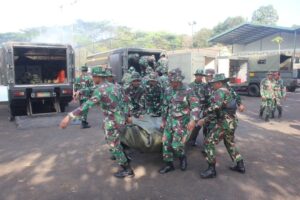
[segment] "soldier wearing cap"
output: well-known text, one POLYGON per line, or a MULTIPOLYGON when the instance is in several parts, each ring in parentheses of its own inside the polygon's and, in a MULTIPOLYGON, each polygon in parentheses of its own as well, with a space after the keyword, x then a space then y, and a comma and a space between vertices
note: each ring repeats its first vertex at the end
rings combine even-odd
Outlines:
POLYGON ((165 71, 168 72, 168 61, 166 52, 161 52, 160 55, 160 57, 157 63, 157 68, 161 68, 165 71))
MULTIPOLYGON (((89 99, 92 93, 93 87, 93 81, 91 77, 87 74, 88 68, 87 66, 82 66, 81 69, 81 75, 75 79, 74 84, 74 95, 73 95, 76 100, 79 100, 80 104, 81 105, 89 99)), ((90 128, 90 126, 87 121, 87 115, 85 114, 86 115, 82 115, 81 122, 81 128, 90 128)))
POLYGON ((122 78, 121 83, 123 84, 123 88, 124 90, 130 85, 131 75, 134 73, 132 72, 136 72, 134 67, 132 66, 127 70, 129 71, 125 72, 122 78))
POLYGON ((145 112, 145 104, 144 93, 144 89, 141 84, 141 78, 138 72, 135 72, 131 75, 130 86, 125 89, 125 94, 129 100, 129 106, 130 114, 133 116, 137 118, 142 117, 142 116, 145 112))
POLYGON ((148 66, 145 71, 145 75, 142 79, 142 86, 144 87, 147 83, 149 76, 152 72, 154 72, 153 68, 149 66, 148 66))
POLYGON ((175 169, 173 164, 174 156, 179 157, 180 163, 180 167, 182 171, 186 170, 187 166, 187 158, 185 152, 185 144, 188 139, 190 132, 195 128, 196 122, 199 118, 199 101, 195 94, 189 86, 182 83, 184 77, 182 74, 181 70, 177 68, 169 72, 169 76, 170 86, 166 92, 163 98, 162 115, 162 121, 161 128, 164 128, 162 141, 163 143, 163 161, 167 164, 159 170, 159 173, 164 174, 174 170, 175 169))
POLYGON ((286 98, 286 88, 283 81, 280 77, 280 73, 281 72, 277 71, 273 73, 274 81, 274 97, 275 95, 274 103, 272 111, 272 116, 270 117, 274 118, 275 112, 277 108, 278 111, 278 118, 281 118, 282 114, 282 108, 281 101, 286 98))
POLYGON ((84 103, 78 108, 69 113, 61 122, 60 125, 61 128, 66 128, 68 125, 71 119, 81 116, 88 112, 89 109, 97 105, 100 106, 103 111, 104 115, 104 119, 103 119, 106 141, 109 146, 110 151, 122 169, 114 174, 117 178, 131 177, 135 175, 130 165, 128 159, 122 148, 120 141, 120 134, 126 123, 131 121, 128 114, 128 109, 126 110, 122 109, 122 95, 116 86, 106 81, 105 78, 107 75, 105 70, 101 67, 94 67, 92 70, 92 75, 96 86, 92 96, 89 100, 84 103))
POLYGON ((261 104, 259 113, 259 117, 262 118, 263 116, 264 111, 266 112, 265 117, 265 121, 269 121, 269 120, 272 110, 274 103, 275 96, 274 91, 274 85, 275 87, 273 76, 273 74, 270 70, 266 75, 267 77, 262 80, 260 84, 260 90, 261 100, 261 104))
POLYGON ((215 167, 216 163, 216 150, 215 146, 222 140, 223 140, 226 148, 231 158, 231 159, 237 164, 229 169, 242 173, 245 173, 245 168, 244 164, 243 159, 238 150, 235 146, 234 139, 234 133, 237 126, 236 109, 237 109, 235 100, 228 89, 224 84, 229 80, 224 74, 216 74, 214 78, 208 83, 213 86, 214 91, 209 101, 210 101, 206 116, 197 122, 200 126, 209 121, 211 126, 213 125, 204 141, 204 148, 206 157, 208 164, 208 169, 202 172, 201 175, 202 178, 212 178, 216 177, 216 171, 215 167))
POLYGON ((149 114, 153 116, 159 116, 161 115, 162 95, 162 90, 163 90, 157 79, 157 75, 155 72, 151 72, 148 77, 147 80, 147 81, 144 87, 145 89, 144 95, 145 101, 145 106, 147 114, 149 114))
MULTIPOLYGON (((194 75, 195 75, 195 79, 194 82, 190 83, 189 85, 195 93, 199 100, 199 108, 201 111, 203 110, 206 103, 205 101, 206 95, 206 83, 203 82, 203 79, 206 75, 202 69, 197 69, 194 75)), ((194 147, 196 144, 196 140, 201 127, 197 125, 196 126, 193 130, 190 137, 190 142, 194 147)))

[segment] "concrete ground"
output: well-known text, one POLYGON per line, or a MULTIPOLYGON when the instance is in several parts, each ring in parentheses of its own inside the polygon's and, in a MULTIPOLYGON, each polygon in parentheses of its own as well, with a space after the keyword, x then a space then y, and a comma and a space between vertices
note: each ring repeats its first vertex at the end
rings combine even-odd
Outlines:
MULTIPOLYGON (((8 122, 6 107, 0 105, 0 200, 29 200, 33 199, 48 200, 140 199, 236 199, 300 199, 300 106, 300 94, 299 90, 295 93, 289 93, 288 98, 284 105, 284 114, 281 120, 276 119, 267 123, 257 118, 257 113, 260 102, 260 98, 242 97, 247 109, 246 113, 239 113, 239 126, 236 132, 236 142, 245 161, 247 171, 245 175, 230 171, 228 167, 232 164, 222 142, 217 147, 218 151, 217 178, 209 180, 201 179, 199 173, 208 166, 200 151, 200 147, 188 147, 188 170, 183 172, 178 169, 173 172, 163 175, 158 174, 158 170, 163 164, 160 154, 142 154, 134 151, 132 165, 136 174, 135 178, 121 180, 114 178, 112 174, 117 171, 118 167, 109 157, 108 149, 105 143, 103 132, 99 123, 101 115, 97 109, 93 109, 88 119, 93 128, 83 130, 77 125, 72 125, 63 131, 57 127, 62 115, 40 118, 22 118, 18 119, 19 128, 15 122, 8 122)), ((198 142, 201 143, 202 138, 198 137, 198 142)), ((69 109, 75 108, 71 105, 69 109)), ((178 161, 175 166, 178 168, 178 161)))

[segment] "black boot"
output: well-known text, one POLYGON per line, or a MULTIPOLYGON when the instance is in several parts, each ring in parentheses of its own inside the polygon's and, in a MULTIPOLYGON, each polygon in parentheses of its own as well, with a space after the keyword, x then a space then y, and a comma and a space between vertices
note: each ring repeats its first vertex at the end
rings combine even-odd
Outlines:
POLYGON ((183 171, 185 171, 187 167, 187 157, 184 155, 179 158, 180 162, 180 169, 183 171))
POLYGON ((278 118, 281 118, 282 116, 282 108, 280 107, 278 107, 278 118))
POLYGON ((121 165, 121 167, 122 169, 113 175, 116 176, 114 177, 120 178, 131 177, 129 178, 134 177, 135 173, 134 175, 134 172, 130 166, 129 163, 124 164, 126 165, 121 165))
POLYGON ((265 121, 267 122, 271 121, 269 119, 269 115, 266 115, 265 117, 265 121))
POLYGON ((217 174, 215 168, 215 164, 209 164, 208 168, 200 174, 201 178, 205 179, 210 178, 215 178, 217 174))
POLYGON ((241 160, 237 162, 235 166, 229 168, 232 170, 235 171, 242 173, 245 173, 245 168, 243 160, 241 160))
POLYGON ((164 174, 169 172, 175 170, 173 163, 174 162, 167 162, 166 165, 167 166, 165 166, 159 170, 160 175, 161 174, 164 174))
POLYGON ((87 123, 89 122, 83 121, 81 123, 81 128, 83 129, 92 127, 87 123))
POLYGON ((259 117, 262 118, 263 116, 264 108, 262 107, 260 108, 259 117))

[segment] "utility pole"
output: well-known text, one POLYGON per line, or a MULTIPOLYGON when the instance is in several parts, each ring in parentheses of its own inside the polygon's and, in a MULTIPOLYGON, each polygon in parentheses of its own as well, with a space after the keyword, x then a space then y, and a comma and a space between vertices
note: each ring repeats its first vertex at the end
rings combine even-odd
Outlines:
POLYGON ((196 25, 196 21, 193 21, 188 23, 191 27, 192 33, 191 37, 192 35, 192 41, 191 48, 195 47, 194 46, 194 26, 196 25))

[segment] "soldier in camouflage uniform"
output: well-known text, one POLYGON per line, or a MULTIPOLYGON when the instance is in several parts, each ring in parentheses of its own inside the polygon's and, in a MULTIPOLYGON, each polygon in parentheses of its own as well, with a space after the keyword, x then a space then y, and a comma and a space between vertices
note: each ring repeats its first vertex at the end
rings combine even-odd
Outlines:
POLYGON ((274 95, 274 85, 273 74, 272 72, 268 72, 267 74, 267 78, 265 78, 261 81, 260 86, 260 94, 262 99, 259 115, 261 119, 265 110, 266 112, 265 121, 269 121, 270 114, 271 114, 274 103, 275 96, 274 95))
POLYGON ((163 89, 163 94, 164 92, 169 86, 169 81, 167 73, 164 68, 157 68, 156 71, 159 77, 158 76, 158 81, 163 89))
MULTIPOLYGON (((92 78, 87 74, 88 68, 87 66, 82 66, 81 69, 82 74, 74 80, 74 89, 75 93, 74 95, 75 99, 78 99, 81 105, 89 99, 92 93, 93 87, 94 86, 92 78)), ((86 114, 82 115, 81 122, 81 128, 90 128, 90 126, 87 121, 87 112, 86 114)))
POLYGON ((156 63, 155 56, 153 55, 149 56, 141 56, 139 60, 139 63, 141 71, 141 75, 143 78, 146 74, 146 71, 147 67, 152 67, 152 69, 155 69, 156 67, 156 63))
POLYGON ((121 81, 123 85, 123 89, 127 89, 125 88, 129 87, 131 78, 131 75, 135 72, 135 68, 132 66, 127 70, 129 71, 125 72, 123 76, 121 81))
POLYGON ((157 63, 157 68, 162 69, 167 72, 168 72, 168 61, 167 57, 166 52, 161 52, 160 57, 157 63))
POLYGON ((161 114, 162 96, 162 88, 157 80, 157 74, 154 72, 152 72, 148 77, 147 83, 146 84, 144 88, 145 88, 144 96, 145 100, 145 105, 147 114, 149 114, 153 116, 160 116, 161 114))
POLYGON ((208 169, 201 173, 201 178, 212 178, 216 177, 216 172, 215 168, 216 160, 216 150, 215 146, 222 140, 223 140, 226 148, 231 158, 231 159, 237 164, 229 169, 242 173, 245 173, 245 168, 244 164, 243 159, 238 150, 235 146, 234 139, 234 133, 237 126, 236 108, 236 102, 234 98, 223 83, 228 81, 223 74, 216 74, 214 78, 209 83, 213 85, 214 91, 210 99, 210 103, 208 108, 207 113, 204 118, 198 121, 198 123, 200 126, 209 120, 210 125, 214 125, 205 139, 204 144, 204 149, 206 154, 206 158, 209 166, 208 169))
POLYGON ((154 71, 152 67, 149 66, 146 68, 145 75, 142 79, 142 86, 144 87, 146 85, 150 74, 154 71))
POLYGON ((286 98, 286 88, 283 81, 280 77, 280 72, 276 71, 278 72, 274 72, 273 76, 274 78, 274 93, 275 99, 272 112, 272 117, 273 119, 275 114, 276 108, 278 111, 278 118, 281 118, 282 114, 282 108, 281 101, 286 98))
MULTIPOLYGON (((203 70, 201 69, 197 69, 194 75, 195 75, 195 79, 194 82, 190 83, 189 85, 195 93, 199 100, 199 108, 201 111, 203 110, 206 103, 205 99, 206 97, 206 86, 207 84, 203 82, 203 77, 205 77, 206 76, 203 70)), ((196 126, 193 130, 190 137, 190 142, 192 146, 196 146, 196 140, 199 132, 201 128, 201 126, 196 125, 196 126)))
POLYGON ((121 170, 114 174, 118 178, 130 177, 134 176, 134 172, 130 166, 127 158, 124 152, 120 143, 120 134, 121 130, 125 128, 126 121, 130 121, 128 113, 128 109, 124 111, 121 107, 122 101, 122 95, 119 90, 115 85, 110 83, 105 80, 106 74, 105 69, 98 67, 94 67, 92 70, 93 79, 96 85, 95 89, 91 98, 84 103, 78 108, 68 114, 62 121, 60 125, 61 128, 66 128, 68 125, 71 119, 82 116, 87 113, 89 109, 97 105, 103 110, 104 116, 104 120, 103 120, 106 139, 107 144, 109 145, 110 151, 116 159, 118 163, 122 168, 121 170))
POLYGON ((189 86, 182 83, 184 77, 182 74, 181 70, 177 68, 169 72, 169 79, 171 87, 167 90, 163 100, 162 113, 163 122, 162 123, 161 128, 164 128, 163 136, 162 140, 163 144, 163 159, 166 164, 163 168, 160 169, 159 173, 164 174, 174 170, 175 169, 173 163, 174 158, 174 154, 179 157, 180 163, 180 167, 182 171, 186 170, 187 166, 187 160, 185 152, 185 144, 188 139, 190 133, 195 126, 196 122, 199 118, 199 101, 195 94, 189 86))
POLYGON ((129 101, 129 107, 131 115, 137 118, 138 118, 144 114, 145 112, 145 104, 144 93, 144 89, 141 84, 141 80, 140 76, 138 72, 134 72, 131 77, 131 83, 129 87, 125 89, 125 95, 128 97, 129 101))

